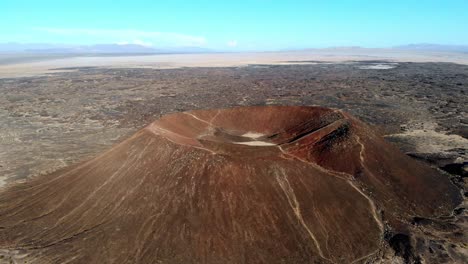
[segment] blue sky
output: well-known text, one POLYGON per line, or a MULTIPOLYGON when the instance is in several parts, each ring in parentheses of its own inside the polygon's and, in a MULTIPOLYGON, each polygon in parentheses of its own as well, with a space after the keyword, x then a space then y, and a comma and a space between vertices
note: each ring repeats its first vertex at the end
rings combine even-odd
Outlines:
POLYGON ((133 43, 158 47, 181 46, 199 46, 215 49, 250 50, 266 50, 316 48, 335 46, 385 47, 413 43, 468 44, 468 0, 463 0, 353 0, 335 0, 308 1, 292 0, 277 1, 271 0, 238 0, 186 1, 176 0, 168 1, 148 0, 114 1, 102 0, 64 0, 60 1, 42 0, 0 0, 0 42, 83 44, 114 43, 133 43))

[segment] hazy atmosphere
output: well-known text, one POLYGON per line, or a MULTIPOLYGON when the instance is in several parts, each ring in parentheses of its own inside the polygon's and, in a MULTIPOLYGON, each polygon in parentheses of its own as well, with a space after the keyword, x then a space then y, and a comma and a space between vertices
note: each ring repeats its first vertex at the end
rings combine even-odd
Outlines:
MULTIPOLYGON (((132 44, 156 48, 195 47, 218 51, 252 51, 318 48, 345 46, 358 46, 370 48, 380 48, 425 43, 447 45, 468 45, 468 18, 466 14, 468 2, 463 0, 449 0, 407 1, 403 0, 385 1, 360 0, 354 1, 315 1, 301 0, 283 1, 261 0, 217 1, 202 0, 198 1, 147 1, 143 0, 127 1, 104 0, 100 1, 87 0, 79 1, 43 1, 7 0, 1 2, 0 15, 0 43, 37 44, 30 49, 41 49, 53 44, 58 48, 80 45, 113 44, 132 44)), ((11 47, 0 46, 0 49, 18 49, 22 47, 15 44, 11 47)))
POLYGON ((110 0, 50 1, 0 0, 0 264, 104 263, 155 264, 468 264, 468 1, 287 0, 168 1, 110 0))

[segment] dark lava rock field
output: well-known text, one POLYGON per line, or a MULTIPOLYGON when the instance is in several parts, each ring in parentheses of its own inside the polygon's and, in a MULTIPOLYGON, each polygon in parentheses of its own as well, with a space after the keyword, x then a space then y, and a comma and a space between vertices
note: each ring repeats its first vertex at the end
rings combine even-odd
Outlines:
POLYGON ((407 232, 393 233, 389 229, 386 239, 390 248, 383 258, 398 263, 463 263, 468 255, 468 217, 465 209, 468 181, 467 175, 468 123, 468 65, 445 63, 391 63, 383 61, 367 61, 363 62, 295 64, 291 65, 251 65, 246 67, 158 69, 140 68, 79 68, 66 72, 55 73, 42 76, 0 79, 0 185, 51 172, 82 160, 88 159, 119 142, 164 114, 189 110, 261 105, 283 105, 320 106, 341 109, 376 127, 383 136, 410 156, 442 170, 465 196, 465 202, 455 209, 452 214, 435 219, 415 218, 407 232), (390 67, 373 67, 378 65, 386 65, 390 67))

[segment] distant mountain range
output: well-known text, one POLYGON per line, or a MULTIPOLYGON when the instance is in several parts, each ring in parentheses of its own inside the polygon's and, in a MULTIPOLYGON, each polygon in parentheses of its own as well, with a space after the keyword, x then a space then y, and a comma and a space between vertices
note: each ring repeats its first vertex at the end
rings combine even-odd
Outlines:
MULTIPOLYGON (((0 53, 23 53, 46 54, 172 54, 195 53, 207 53, 220 52, 218 51, 201 47, 175 47, 157 48, 149 46, 137 44, 107 44, 85 45, 50 44, 44 43, 30 43, 26 44, 20 43, 0 43, 0 53)), ((411 44, 392 47, 390 48, 397 50, 420 51, 455 52, 459 52, 468 53, 468 45, 445 45, 425 43, 419 44, 411 44)), ((351 49, 356 50, 360 49, 364 50, 367 48, 356 46, 337 47, 306 49, 304 50, 349 50, 351 49)))
POLYGON ((412 44, 393 47, 396 49, 406 50, 423 51, 434 51, 455 52, 468 52, 468 45, 446 45, 434 44, 426 43, 423 43, 419 44, 412 44))
POLYGON ((88 53, 111 54, 159 54, 182 53, 208 53, 213 51, 209 49, 200 47, 181 47, 159 48, 153 48, 153 47, 135 44, 108 44, 86 45, 70 45, 48 44, 44 44, 40 43, 36 44, 6 43, 0 43, 0 53, 17 53, 21 52, 28 53, 46 53, 44 54, 61 53, 67 54, 74 53, 88 53))

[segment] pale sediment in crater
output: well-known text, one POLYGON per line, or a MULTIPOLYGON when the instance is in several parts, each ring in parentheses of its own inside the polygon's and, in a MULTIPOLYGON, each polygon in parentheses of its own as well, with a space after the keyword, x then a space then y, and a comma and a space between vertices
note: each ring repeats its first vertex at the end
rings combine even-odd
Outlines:
POLYGON ((35 263, 96 263, 104 261, 111 263, 341 263, 362 262, 379 258, 384 246, 384 232, 390 227, 397 232, 405 232, 405 226, 414 216, 433 217, 450 213, 461 200, 458 190, 439 172, 407 157, 375 133, 373 129, 344 112, 318 107, 267 106, 195 111, 167 115, 147 126, 128 139, 93 159, 71 167, 12 186, 0 194, 0 248, 24 252, 35 263))

